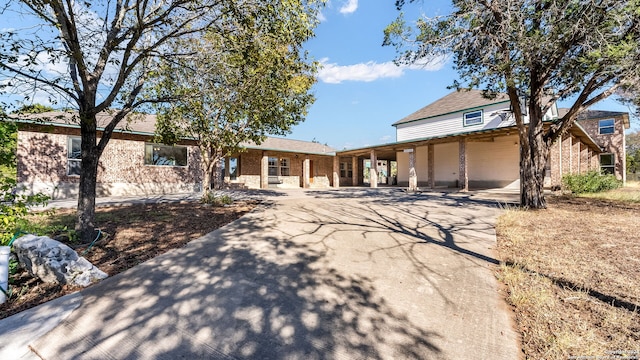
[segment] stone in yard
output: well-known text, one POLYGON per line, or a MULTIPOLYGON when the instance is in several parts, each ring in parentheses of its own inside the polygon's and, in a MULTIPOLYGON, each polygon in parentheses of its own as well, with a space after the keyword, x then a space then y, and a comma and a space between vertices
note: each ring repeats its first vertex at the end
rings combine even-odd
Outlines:
POLYGON ((21 265, 25 266, 32 275, 39 278, 43 281, 49 283, 53 283, 77 285, 85 287, 91 284, 92 282, 106 278, 108 275, 96 267, 83 257, 79 256, 76 251, 64 244, 45 236, 40 237, 29 234, 19 238, 14 241, 13 246, 21 265))

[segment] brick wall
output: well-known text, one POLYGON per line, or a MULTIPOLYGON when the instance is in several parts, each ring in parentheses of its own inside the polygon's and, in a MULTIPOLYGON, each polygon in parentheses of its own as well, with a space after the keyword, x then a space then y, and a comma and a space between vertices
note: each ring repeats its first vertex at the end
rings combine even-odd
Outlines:
MULTIPOLYGON (((241 183, 250 188, 260 188, 261 161, 263 154, 263 150, 249 150, 238 155, 233 156, 240 158, 239 175, 237 181, 233 182, 241 183)), ((281 176, 279 177, 282 182, 278 187, 303 187, 303 162, 307 155, 301 153, 297 153, 273 151, 264 151, 264 155, 269 157, 286 158, 289 160, 289 172, 290 176, 285 177, 281 176)), ((333 169, 333 156, 308 155, 308 157, 313 163, 313 173, 309 176, 314 178, 311 184, 312 187, 327 187, 331 185, 331 181, 333 169)))
MULTIPOLYGON (((622 118, 614 118, 614 134, 599 134, 599 121, 604 119, 596 119, 580 120, 579 124, 584 128, 586 133, 590 135, 603 149, 603 153, 613 153, 615 157, 615 174, 617 178, 622 179, 625 171, 624 133, 624 123, 622 118)), ((595 169, 599 169, 599 157, 595 156, 598 162, 595 169)))
MULTIPOLYGON (((192 192, 202 181, 199 150, 194 146, 187 146, 188 156, 187 166, 181 167, 144 165, 144 157, 145 141, 111 139, 105 149, 100 159, 97 180, 97 191, 99 196, 169 193, 192 192)), ((79 176, 67 176, 67 156, 69 135, 26 131, 19 131, 17 155, 18 161, 18 182, 25 186, 28 191, 37 192, 41 191, 55 198, 76 196, 79 176)))

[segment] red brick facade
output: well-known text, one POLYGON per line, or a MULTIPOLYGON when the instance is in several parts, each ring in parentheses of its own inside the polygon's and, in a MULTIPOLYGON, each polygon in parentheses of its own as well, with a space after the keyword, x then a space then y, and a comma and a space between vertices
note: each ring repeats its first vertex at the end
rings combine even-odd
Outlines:
MULTIPOLYGON (((201 187, 202 177, 199 152, 196 146, 187 146, 187 166, 156 166, 144 164, 145 140, 111 139, 105 149, 100 160, 97 178, 97 191, 99 196, 112 195, 131 195, 163 193, 177 193, 197 190, 201 187)), ((78 137, 75 135, 61 133, 52 133, 25 131, 18 131, 17 164, 17 181, 31 191, 38 192, 42 191, 54 198, 68 197, 77 194, 77 185, 80 176, 67 175, 69 137, 78 137)))

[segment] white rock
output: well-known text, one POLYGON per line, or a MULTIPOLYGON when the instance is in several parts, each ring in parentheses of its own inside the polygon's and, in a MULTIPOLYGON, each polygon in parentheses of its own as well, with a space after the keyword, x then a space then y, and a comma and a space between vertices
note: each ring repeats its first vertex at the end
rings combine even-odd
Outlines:
POLYGON ((64 244, 45 236, 39 237, 29 234, 15 240, 13 244, 16 253, 21 264, 34 276, 39 278, 43 281, 48 283, 71 284, 85 287, 91 284, 92 282, 106 278, 108 275, 96 267, 68 246, 64 244))

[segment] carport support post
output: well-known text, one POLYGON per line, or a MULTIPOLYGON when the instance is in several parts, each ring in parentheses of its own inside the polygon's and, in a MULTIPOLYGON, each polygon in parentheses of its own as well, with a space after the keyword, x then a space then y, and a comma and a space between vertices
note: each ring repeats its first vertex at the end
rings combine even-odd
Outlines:
POLYGON ((434 145, 432 144, 428 144, 428 177, 429 187, 432 189, 436 188, 435 187, 435 170, 434 172, 435 166, 434 160, 435 158, 434 149, 434 145))
POLYGON ((310 186, 310 161, 308 155, 306 155, 304 160, 303 161, 303 188, 309 188, 310 186))
POLYGON ((332 186, 335 188, 339 188, 339 179, 340 181, 339 172, 339 167, 340 159, 336 154, 333 159, 333 181, 332 186))
POLYGON ((377 188, 378 184, 377 177, 377 160, 375 150, 371 150, 370 163, 370 187, 373 188, 377 188))
POLYGON ((468 174, 467 176, 468 168, 466 154, 467 142, 467 138, 463 137, 459 139, 459 189, 464 192, 468 191, 468 174))
POLYGON ((418 190, 417 181, 417 176, 415 168, 416 160, 416 148, 412 147, 409 152, 409 184, 408 191, 413 192, 414 192, 418 190))
POLYGON ((268 173, 269 169, 268 162, 268 156, 264 150, 262 153, 260 172, 260 186, 263 190, 268 188, 268 173))
POLYGON ((352 186, 357 186, 358 184, 358 158, 354 156, 353 158, 352 156, 352 186))

